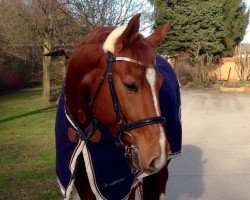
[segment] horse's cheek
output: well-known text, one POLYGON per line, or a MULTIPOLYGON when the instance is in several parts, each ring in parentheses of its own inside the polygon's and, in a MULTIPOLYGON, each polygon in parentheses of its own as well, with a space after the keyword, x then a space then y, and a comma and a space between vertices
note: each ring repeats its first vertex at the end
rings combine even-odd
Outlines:
POLYGON ((80 123, 83 124, 85 123, 86 119, 86 115, 81 108, 79 111, 78 109, 78 118, 80 123))

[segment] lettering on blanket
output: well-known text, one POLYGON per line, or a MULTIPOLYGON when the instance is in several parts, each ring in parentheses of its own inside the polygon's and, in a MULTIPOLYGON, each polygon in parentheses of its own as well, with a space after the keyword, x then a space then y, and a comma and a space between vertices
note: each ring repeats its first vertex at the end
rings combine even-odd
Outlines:
POLYGON ((104 183, 104 187, 106 188, 112 186, 113 186, 125 180, 125 178, 121 178, 116 180, 115 180, 112 182, 108 183, 104 183))

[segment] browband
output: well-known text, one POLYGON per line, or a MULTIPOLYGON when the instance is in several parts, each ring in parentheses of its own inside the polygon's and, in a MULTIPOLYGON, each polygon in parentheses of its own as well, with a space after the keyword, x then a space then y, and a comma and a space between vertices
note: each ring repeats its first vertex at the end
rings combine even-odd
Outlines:
POLYGON ((131 58, 125 57, 113 57, 113 58, 112 62, 119 61, 131 62, 139 65, 150 67, 154 67, 154 65, 146 65, 139 61, 135 60, 131 58))

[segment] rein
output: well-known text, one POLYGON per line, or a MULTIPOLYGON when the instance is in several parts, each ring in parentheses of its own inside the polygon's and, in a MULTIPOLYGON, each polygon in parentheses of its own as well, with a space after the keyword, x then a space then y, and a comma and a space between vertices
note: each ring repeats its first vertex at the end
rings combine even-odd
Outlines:
MULTIPOLYGON (((165 125, 166 121, 165 117, 159 116, 152 117, 132 122, 128 122, 126 117, 121 108, 118 96, 116 91, 113 77, 112 66, 113 63, 122 61, 125 62, 130 62, 138 64, 143 65, 142 63, 127 57, 114 57, 112 53, 107 52, 108 57, 107 60, 107 66, 105 69, 103 74, 100 79, 96 89, 92 98, 89 103, 89 107, 92 117, 90 124, 83 130, 79 127, 73 117, 65 102, 65 108, 66 114, 69 120, 79 132, 79 138, 87 142, 94 133, 96 129, 96 125, 97 121, 95 116, 93 112, 93 105, 98 93, 99 92, 104 81, 106 76, 108 77, 109 88, 112 99, 113 107, 116 117, 116 121, 120 129, 118 136, 119 141, 125 148, 125 156, 129 162, 131 168, 133 173, 136 174, 142 172, 141 164, 139 159, 138 148, 136 144, 127 145, 123 143, 122 138, 124 135, 128 135, 130 137, 134 140, 133 136, 128 131, 139 128, 145 126, 155 124, 160 124, 165 125), (133 156, 136 167, 134 167, 132 161, 133 156)), ((152 65, 147 67, 153 67, 152 65)))

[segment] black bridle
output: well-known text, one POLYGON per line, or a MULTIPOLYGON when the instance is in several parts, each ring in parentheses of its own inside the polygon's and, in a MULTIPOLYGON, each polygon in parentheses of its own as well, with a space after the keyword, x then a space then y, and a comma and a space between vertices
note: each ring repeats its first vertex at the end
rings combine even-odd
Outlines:
POLYGON ((112 64, 119 61, 132 62, 140 63, 134 60, 130 59, 126 57, 114 57, 112 53, 108 52, 107 66, 99 83, 98 84, 93 96, 89 104, 89 108, 92 110, 94 102, 99 91, 104 80, 108 73, 108 80, 110 92, 112 98, 114 113, 115 111, 116 119, 117 123, 120 129, 118 136, 118 138, 122 138, 123 135, 128 133, 131 130, 139 128, 143 126, 159 123, 163 125, 164 125, 166 121, 165 117, 157 116, 144 119, 133 122, 128 122, 128 121, 121 108, 117 93, 115 87, 113 76, 112 68, 112 64))
MULTIPOLYGON (((83 130, 75 123, 75 127, 79 132, 79 138, 85 141, 89 141, 90 137, 94 134, 97 121, 95 116, 93 112, 93 106, 98 93, 99 92, 104 81, 106 76, 108 76, 108 80, 110 93, 112 98, 114 113, 115 111, 116 121, 120 129, 117 137, 122 145, 124 145, 125 149, 125 156, 129 161, 133 172, 136 173, 141 170, 141 165, 139 159, 137 146, 136 144, 126 145, 123 143, 122 138, 124 135, 128 135, 134 140, 133 136, 128 131, 139 128, 145 126, 155 124, 160 124, 165 125, 166 121, 165 117, 157 116, 139 120, 134 122, 128 122, 126 117, 122 110, 117 93, 115 87, 112 69, 112 63, 120 61, 127 62, 131 62, 141 64, 141 63, 132 59, 125 57, 114 57, 112 53, 108 52, 107 65, 94 93, 90 101, 89 105, 89 109, 92 116, 91 123, 83 130), (134 156, 134 162, 135 160, 136 169, 132 164, 132 156, 134 156)), ((70 112, 66 105, 66 113, 71 121, 75 121, 73 117, 70 112)))

